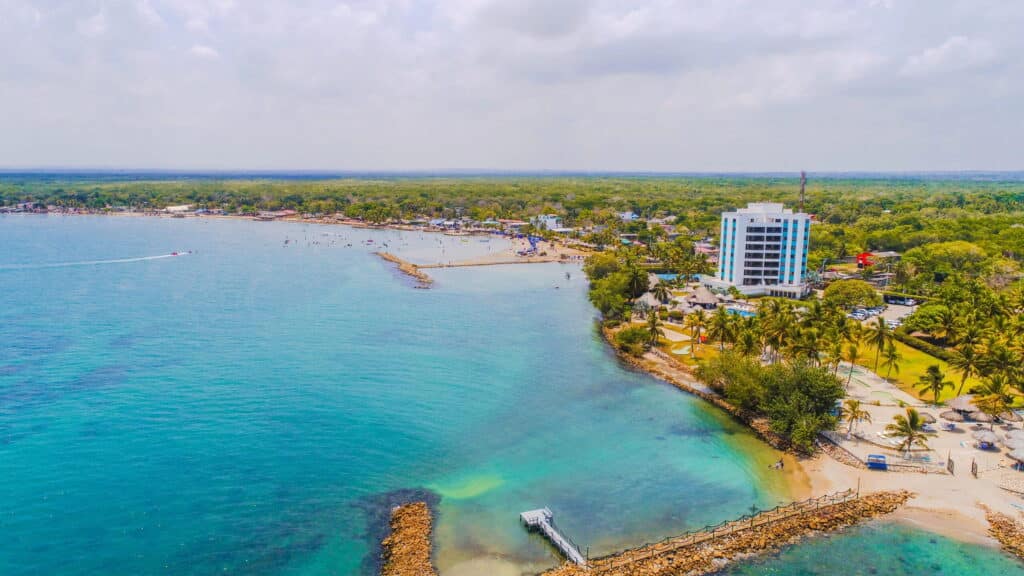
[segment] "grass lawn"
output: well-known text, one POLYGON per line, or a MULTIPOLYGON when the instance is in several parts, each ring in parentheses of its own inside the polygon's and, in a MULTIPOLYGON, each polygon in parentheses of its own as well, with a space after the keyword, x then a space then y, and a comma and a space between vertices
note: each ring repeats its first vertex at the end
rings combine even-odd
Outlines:
MULTIPOLYGON (((915 387, 920 376, 924 374, 929 366, 938 364, 946 379, 954 383, 954 387, 945 389, 940 397, 940 401, 945 401, 955 397, 960 384, 961 375, 945 362, 928 354, 898 341, 894 343, 902 356, 899 365, 899 374, 893 372, 890 379, 896 386, 914 396, 932 402, 932 396, 915 387)), ((859 365, 869 369, 874 369, 875 349, 868 346, 864 352, 864 358, 858 361, 859 365)), ((964 388, 964 394, 974 385, 980 382, 975 378, 969 378, 964 388)), ((883 358, 879 363, 879 375, 885 377, 887 372, 881 365, 883 358)))

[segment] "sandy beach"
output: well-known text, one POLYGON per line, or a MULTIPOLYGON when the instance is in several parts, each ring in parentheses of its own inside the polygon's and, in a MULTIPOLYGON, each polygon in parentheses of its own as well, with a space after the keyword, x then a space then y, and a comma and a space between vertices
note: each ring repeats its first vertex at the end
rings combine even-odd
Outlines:
MULTIPOLYGON (((927 474, 918 472, 874 471, 848 465, 821 451, 809 458, 787 453, 781 456, 785 465, 781 474, 793 499, 803 499, 846 489, 859 489, 863 493, 886 491, 907 490, 915 494, 907 503, 889 518, 918 528, 962 541, 996 547, 1001 544, 990 534, 990 524, 986 516, 986 508, 1014 519, 1019 523, 1024 522, 1024 510, 1016 506, 1024 505, 1020 496, 1002 489, 994 482, 981 478, 974 478, 967 469, 960 469, 957 474, 927 474)), ((705 397, 708 389, 692 375, 689 368, 660 353, 649 352, 639 360, 620 355, 623 359, 686 392, 705 397)), ((728 406, 713 398, 713 404, 729 413, 728 406)), ((771 438, 767 438, 754 426, 763 440, 774 445, 771 438)))

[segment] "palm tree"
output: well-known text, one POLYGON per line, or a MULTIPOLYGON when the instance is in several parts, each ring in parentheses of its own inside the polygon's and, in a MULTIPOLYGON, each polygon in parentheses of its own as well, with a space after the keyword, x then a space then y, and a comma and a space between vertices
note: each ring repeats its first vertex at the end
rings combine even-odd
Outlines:
POLYGON ((797 329, 794 336, 785 349, 791 358, 804 358, 811 361, 815 366, 820 365, 821 337, 817 328, 807 328, 797 329))
POLYGON ((1019 368, 1017 355, 1008 347, 1003 343, 998 341, 994 341, 986 345, 986 349, 979 363, 980 370, 984 375, 1003 374, 1009 377, 1013 375, 1019 368))
POLYGON ((745 329, 740 331, 736 339, 734 349, 743 356, 747 357, 755 355, 761 351, 761 345, 755 332, 750 329, 745 329))
POLYGON ((940 395, 945 388, 950 388, 954 385, 951 381, 945 380, 945 376, 941 371, 939 365, 930 365, 927 369, 925 374, 919 377, 919 382, 915 385, 922 390, 922 393, 929 392, 933 394, 934 404, 938 405, 940 395))
POLYGON ((648 290, 649 283, 649 279, 647 271, 634 263, 627 268, 627 281, 630 293, 630 297, 634 298, 638 297, 648 290))
POLYGON ((938 309, 937 318, 937 322, 930 334, 935 338, 946 342, 951 341, 956 339, 956 332, 958 325, 958 317, 950 310, 946 307, 938 309))
POLYGON ((850 364, 850 368, 847 383, 847 389, 852 379, 852 374, 857 361, 860 359, 860 350, 857 343, 850 343, 846 351, 846 359, 850 364))
POLYGON ((935 434, 924 432, 922 429, 924 423, 916 409, 912 408, 906 408, 906 415, 895 415, 893 423, 886 426, 886 431, 896 437, 903 438, 903 442, 900 444, 899 448, 909 452, 915 445, 928 450, 927 442, 927 438, 935 434))
POLYGON ((648 314, 646 326, 648 334, 648 344, 651 348, 657 346, 659 338, 661 335, 661 322, 658 314, 656 311, 652 311, 648 314))
POLYGON ((704 328, 707 324, 707 317, 703 309, 698 309, 687 316, 685 326, 690 328, 692 337, 691 356, 695 355, 696 347, 700 344, 701 334, 704 328))
POLYGON ((848 427, 847 436, 849 437, 858 422, 864 421, 870 423, 872 420, 870 412, 861 408, 861 401, 854 399, 847 399, 842 409, 842 417, 848 422, 848 427))
POLYGON ((762 316, 761 324, 765 338, 765 343, 772 348, 772 362, 778 361, 780 351, 784 348, 795 323, 795 318, 790 303, 777 298, 768 300, 767 305, 762 306, 762 316))
POLYGON ((975 345, 969 344, 962 344, 956 350, 955 354, 949 359, 949 364, 962 375, 961 382, 957 392, 957 396, 961 395, 967 379, 978 375, 982 359, 975 345))
POLYGON ((874 370, 877 372, 880 356, 886 346, 894 341, 894 337, 885 320, 881 316, 875 317, 875 323, 869 326, 867 332, 867 340, 876 350, 874 370))
POLYGON ((665 304, 671 299, 671 291, 665 282, 659 282, 652 288, 652 294, 657 300, 663 304, 665 304))
POLYGON ((840 363, 843 358, 843 339, 836 337, 828 339, 828 354, 833 370, 833 376, 837 375, 840 363))
POLYGON ((714 340, 718 340, 720 346, 720 350, 724 350, 724 343, 731 339, 733 331, 732 315, 723 307, 718 307, 711 316, 708 328, 708 336, 714 340))
POLYGON ((973 402, 979 410, 993 418, 1008 411, 1013 401, 1008 380, 1003 374, 995 374, 986 378, 976 390, 976 395, 973 402))
POLYGON ((887 372, 886 379, 889 379, 893 370, 899 375, 899 363, 902 359, 902 355, 899 351, 894 342, 890 342, 884 351, 882 366, 887 368, 887 372))

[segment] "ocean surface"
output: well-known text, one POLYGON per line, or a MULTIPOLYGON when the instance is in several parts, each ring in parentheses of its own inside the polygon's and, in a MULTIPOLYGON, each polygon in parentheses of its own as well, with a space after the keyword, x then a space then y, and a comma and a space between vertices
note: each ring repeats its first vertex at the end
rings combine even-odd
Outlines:
MULTIPOLYGON (((414 495, 436 502, 437 562, 444 575, 533 573, 557 563, 550 547, 518 525, 518 512, 548 505, 568 535, 595 556, 788 501, 782 477, 767 466, 778 457, 735 423, 667 385, 621 367, 599 339, 579 266, 555 264, 434 269, 435 287, 422 291, 371 252, 383 248, 420 263, 463 259, 503 248, 503 241, 326 226, 229 220, 0 215, 0 574, 373 574, 383 522, 392 504, 414 495)), ((918 569, 964 557, 959 574, 1024 573, 1020 565, 997 553, 913 531, 881 525, 796 547, 776 558, 735 568, 738 573, 805 574, 811 561, 835 550, 859 559, 898 554, 918 569)), ((877 560, 878 574, 911 574, 900 565, 877 560)))

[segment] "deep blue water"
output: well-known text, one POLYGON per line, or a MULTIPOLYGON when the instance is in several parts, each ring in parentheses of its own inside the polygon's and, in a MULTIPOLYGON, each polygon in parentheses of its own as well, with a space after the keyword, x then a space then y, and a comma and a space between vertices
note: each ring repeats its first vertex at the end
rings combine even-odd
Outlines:
POLYGON ((556 563, 548 546, 519 527, 517 513, 546 504, 573 538, 596 555, 740 515, 754 505, 767 507, 787 498, 767 465, 776 457, 743 429, 683 393, 620 366, 596 335, 579 268, 562 264, 431 270, 437 281, 432 290, 417 290, 361 242, 368 238, 418 262, 456 259, 500 248, 497 244, 451 237, 234 220, 35 216, 0 216, 0 535, 0 574, 357 574, 372 571, 377 545, 370 520, 386 512, 382 494, 420 488, 438 496, 437 560, 444 574, 494 574, 543 569, 556 563), (125 262, 96 263, 190 251, 191 255, 125 262))

